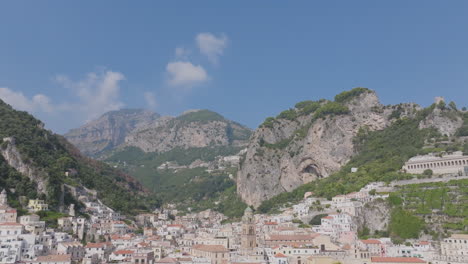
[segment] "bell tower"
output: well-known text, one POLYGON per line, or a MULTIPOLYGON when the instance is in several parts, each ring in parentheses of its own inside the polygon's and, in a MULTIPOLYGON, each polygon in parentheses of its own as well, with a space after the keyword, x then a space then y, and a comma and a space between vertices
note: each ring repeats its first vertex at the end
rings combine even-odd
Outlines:
POLYGON ((241 244, 241 248, 245 250, 250 250, 256 247, 257 246, 256 241, 256 237, 255 222, 253 212, 251 208, 247 207, 244 212, 244 215, 242 219, 242 225, 241 244))

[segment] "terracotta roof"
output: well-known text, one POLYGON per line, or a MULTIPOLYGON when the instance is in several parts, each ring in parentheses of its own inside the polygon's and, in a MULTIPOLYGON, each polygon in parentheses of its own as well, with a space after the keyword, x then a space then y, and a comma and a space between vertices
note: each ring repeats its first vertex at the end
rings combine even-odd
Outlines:
POLYGON ((427 263, 427 262, 419 258, 411 257, 371 257, 372 264, 373 263, 427 263))
POLYGON ((427 241, 422 241, 418 244, 423 245, 428 245, 431 243, 427 241))
POLYGON ((330 216, 327 216, 323 217, 323 219, 334 219, 334 217, 330 216))
POLYGON ((287 256, 281 253, 277 253, 274 257, 279 258, 286 258, 287 256))
POLYGON ((38 256, 36 260, 40 262, 58 262, 71 261, 71 255, 47 255, 45 256, 38 256))
POLYGON ((266 225, 277 225, 277 222, 270 221, 268 222, 263 223, 266 225))
POLYGON ((362 243, 367 244, 380 244, 382 243, 378 240, 373 239, 370 239, 366 240, 361 240, 362 243))
POLYGON ((101 243, 89 243, 84 247, 89 248, 99 248, 107 246, 111 245, 110 244, 109 242, 103 242, 101 243))
POLYGON ((200 245, 194 245, 193 248, 201 251, 212 252, 228 252, 228 251, 224 246, 220 245, 204 245, 198 244, 200 245))

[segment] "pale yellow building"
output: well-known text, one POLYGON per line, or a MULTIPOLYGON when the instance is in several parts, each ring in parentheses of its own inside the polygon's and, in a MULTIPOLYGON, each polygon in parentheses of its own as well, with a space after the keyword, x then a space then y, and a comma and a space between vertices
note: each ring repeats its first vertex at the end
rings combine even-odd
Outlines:
POLYGON ((34 199, 30 199, 28 205, 28 211, 30 212, 47 211, 48 209, 48 204, 45 203, 44 200, 34 199))

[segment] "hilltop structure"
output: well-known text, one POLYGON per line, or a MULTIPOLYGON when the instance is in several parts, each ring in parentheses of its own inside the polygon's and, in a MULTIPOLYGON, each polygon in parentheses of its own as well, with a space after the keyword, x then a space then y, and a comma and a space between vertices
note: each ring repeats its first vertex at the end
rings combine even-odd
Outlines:
POLYGON ((402 169, 408 173, 421 174, 426 170, 432 170, 434 174, 451 174, 468 175, 468 156, 463 155, 461 152, 456 152, 450 155, 439 156, 431 155, 417 156, 410 159, 406 162, 402 169))

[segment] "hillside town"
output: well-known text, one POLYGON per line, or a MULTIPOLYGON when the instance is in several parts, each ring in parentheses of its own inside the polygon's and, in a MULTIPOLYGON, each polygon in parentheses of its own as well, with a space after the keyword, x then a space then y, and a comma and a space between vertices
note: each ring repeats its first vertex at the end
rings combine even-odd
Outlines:
POLYGON ((382 264, 425 263, 443 264, 468 263, 468 235, 454 234, 442 241, 416 240, 402 244, 395 244, 387 237, 358 239, 358 229, 355 219, 361 214, 366 203, 389 196, 376 193, 372 190, 385 190, 386 186, 382 183, 371 183, 358 192, 337 196, 330 200, 314 198, 308 192, 301 202, 276 214, 267 215, 255 214, 251 208, 247 207, 240 222, 229 222, 224 215, 211 210, 182 215, 172 206, 149 213, 137 215, 132 219, 126 217, 115 212, 91 195, 83 195, 79 197, 85 205, 83 212, 76 212, 72 204, 66 217, 60 217, 55 224, 47 224, 35 213, 47 211, 47 204, 39 200, 29 200, 28 213, 18 217, 17 210, 9 207, 6 190, 0 193, 0 263, 77 264, 117 263, 138 264, 332 264, 340 263, 363 264, 377 263, 382 264), (312 219, 318 213, 326 215, 315 225, 304 224, 302 220, 312 219))

